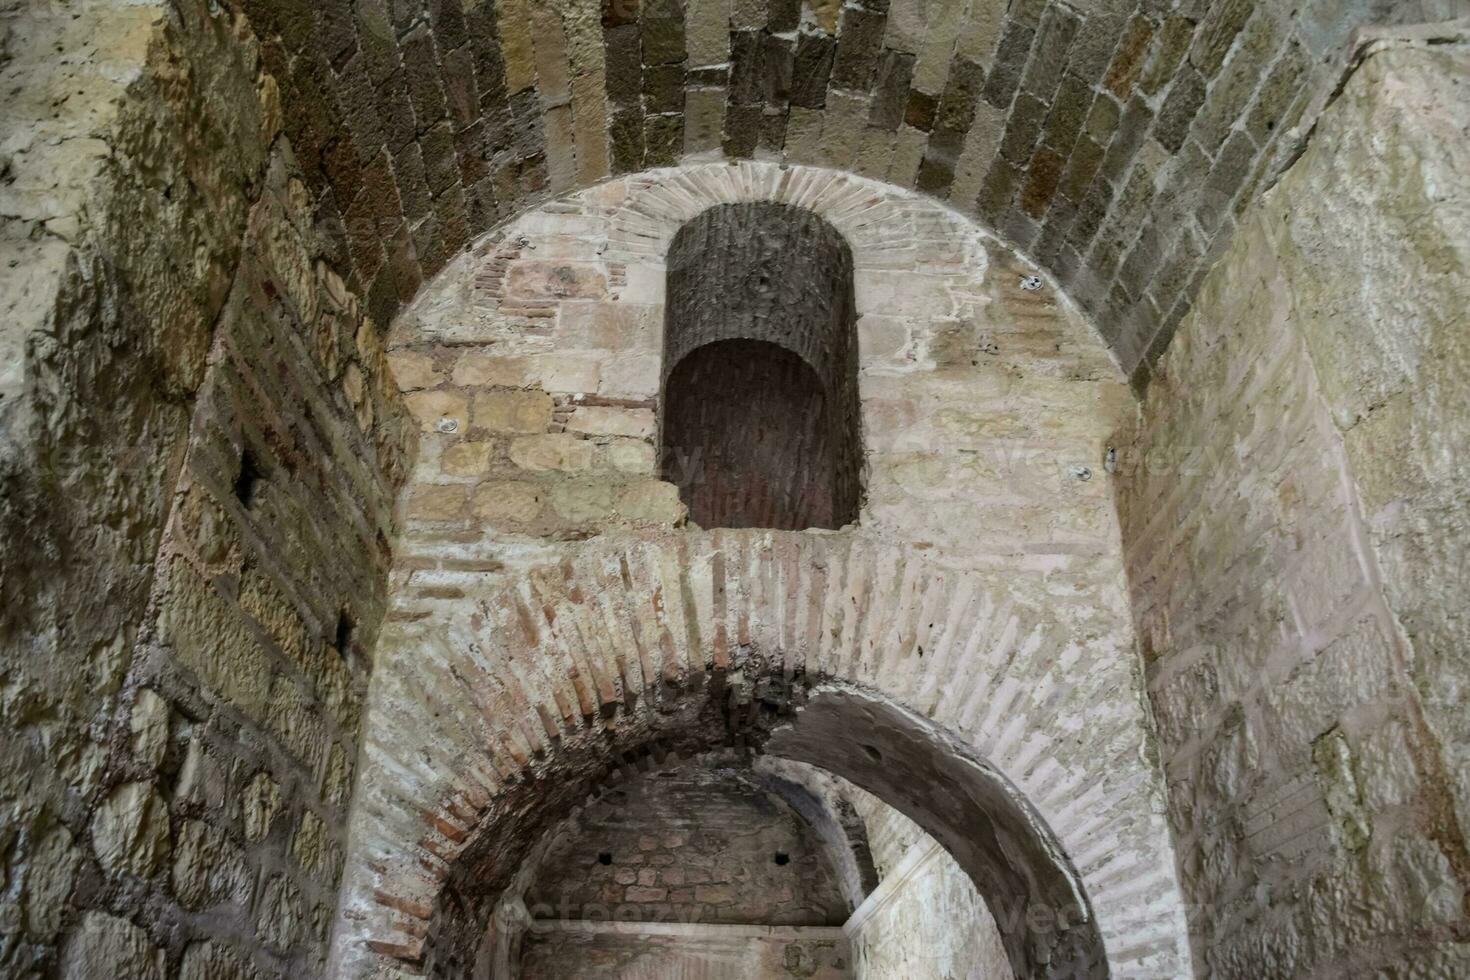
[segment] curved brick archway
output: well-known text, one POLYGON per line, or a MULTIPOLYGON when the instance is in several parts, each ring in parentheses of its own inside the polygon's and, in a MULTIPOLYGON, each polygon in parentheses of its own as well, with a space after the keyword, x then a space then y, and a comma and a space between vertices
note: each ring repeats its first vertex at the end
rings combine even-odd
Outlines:
MULTIPOLYGON (((694 753, 731 739, 758 744, 811 683, 832 679, 882 696, 929 720, 1015 785, 1059 840, 1091 902, 1114 976, 1186 972, 1184 942, 1170 911, 1176 885, 1153 808, 1147 771, 1137 754, 1137 705, 1110 669, 1076 670, 1089 652, 1064 636, 1065 631, 993 576, 944 568, 914 553, 849 534, 816 536, 790 532, 728 531, 599 542, 575 556, 509 576, 487 575, 485 590, 461 600, 439 600, 441 614, 390 626, 384 640, 394 659, 384 663, 369 715, 397 714, 402 727, 369 730, 367 751, 376 761, 360 787, 337 956, 341 976, 365 976, 373 963, 417 967, 428 952, 471 956, 494 896, 553 813, 583 798, 597 782, 664 752, 694 753), (445 883, 455 891, 449 906, 467 919, 443 916, 445 883)), ((953 841, 956 828, 929 825, 953 841)))
MULTIPOLYGON (((1086 895, 1093 912, 1065 944, 1012 928, 1012 956, 1022 976, 1080 961, 1116 976, 1187 976, 1191 969, 1157 772, 1147 758, 1144 712, 1108 490, 1091 472, 1133 401, 1090 327, 1051 285, 1021 286, 1037 270, 956 212, 896 188, 827 170, 741 162, 632 175, 561 199, 510 222, 454 261, 394 326, 389 357, 423 430, 390 613, 376 653, 332 964, 339 977, 461 971, 476 956, 496 896, 539 834, 601 781, 648 758, 741 744, 756 749, 822 683, 872 694, 1014 789, 1014 840, 1049 840, 1037 870, 989 876, 997 905, 1055 907, 1057 894, 1086 895), (836 533, 685 529, 675 488, 656 479, 655 431, 668 249, 680 227, 716 205, 753 201, 788 204, 820 216, 852 249, 859 402, 865 441, 866 493, 856 525, 836 533), (1009 877, 1011 901, 993 882, 1009 877)), ((984 835, 953 830, 975 820, 953 812, 927 821, 957 854, 984 835)))
POLYGON ((757 158, 833 167, 932 195, 1000 229, 1066 284, 1107 329, 1109 342, 1130 373, 1157 357, 1190 304, 1211 255, 1229 239, 1236 216, 1298 146, 1335 74, 1338 49, 1358 23, 1432 16, 1448 3, 1220 0, 1167 4, 1144 0, 1098 3, 931 0, 925 3, 686 0, 679 2, 502 2, 333 0, 309 7, 278 0, 246 0, 240 5, 263 42, 265 67, 279 80, 284 125, 325 215, 340 218, 341 244, 374 317, 383 322, 478 234, 529 205, 615 175, 698 160, 757 158))

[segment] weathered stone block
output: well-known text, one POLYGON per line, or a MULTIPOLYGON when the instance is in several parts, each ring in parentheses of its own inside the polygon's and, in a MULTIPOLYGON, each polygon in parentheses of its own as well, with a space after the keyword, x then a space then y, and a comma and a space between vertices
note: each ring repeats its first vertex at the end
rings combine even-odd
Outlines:
POLYGON ((479 485, 473 493, 471 508, 475 516, 493 525, 500 526, 531 523, 538 518, 542 510, 544 491, 538 485, 525 482, 498 482, 479 485))
POLYGON ((478 391, 474 397, 474 423, 477 428, 493 432, 524 433, 544 432, 551 422, 553 403, 551 396, 543 391, 496 391, 478 391))
POLYGON ((606 435, 651 438, 656 430, 656 421, 652 410, 639 408, 617 408, 594 406, 579 406, 574 410, 567 423, 567 431, 599 436, 606 435))
POLYGON ((516 465, 533 472, 552 470, 566 472, 577 472, 591 467, 595 448, 591 442, 569 434, 546 434, 515 439, 511 444, 509 456, 516 465))
POLYGON ((161 868, 168 857, 171 847, 168 808, 153 783, 131 782, 115 788, 98 808, 92 820, 91 831, 94 853, 104 869, 113 874, 126 873, 148 879, 161 868))

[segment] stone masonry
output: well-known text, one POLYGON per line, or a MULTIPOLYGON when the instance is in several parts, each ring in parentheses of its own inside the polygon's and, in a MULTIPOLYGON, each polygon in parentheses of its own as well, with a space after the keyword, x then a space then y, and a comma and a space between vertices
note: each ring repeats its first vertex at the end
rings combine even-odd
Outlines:
POLYGON ((473 959, 494 899, 556 810, 640 759, 702 751, 730 737, 729 699, 756 721, 781 689, 830 677, 875 689, 957 730, 1031 799, 1077 862, 1106 944, 1139 970, 1188 971, 1182 915, 1160 817, 1162 801, 1146 763, 1141 690, 1122 646, 1129 629, 1104 461, 1108 435, 1125 419, 1132 400, 1107 355, 1052 287, 1022 288, 1032 268, 955 213, 919 197, 816 168, 715 164, 618 180, 536 210, 482 241, 418 299, 393 330, 390 358, 423 433, 394 588, 399 598, 375 664, 365 769, 334 965, 347 976, 420 963, 443 976, 473 959), (845 236, 853 251, 867 495, 858 530, 842 533, 685 532, 674 486, 657 481, 653 458, 667 246, 684 222, 716 204, 753 199, 777 200, 815 212, 845 236), (489 509, 514 498, 527 503, 515 513, 489 509), (522 417, 504 404, 539 406, 522 417), (957 665, 984 661, 973 677, 957 665))
POLYGON ((1464 184, 1470 59, 1464 45, 1425 49, 1385 44, 1370 53, 1322 121, 1312 147, 1252 216, 1204 285, 1201 300, 1163 361, 1120 469, 1119 510, 1184 887, 1199 912, 1191 917, 1198 960, 1206 975, 1451 977, 1465 974, 1470 870, 1464 690, 1466 559, 1464 455, 1446 447, 1465 444, 1470 197, 1464 184))
POLYGON ((39 980, 662 976, 886 979, 981 969, 1002 977, 1453 979, 1470 973, 1470 637, 1467 626, 1470 11, 1463 0, 187 0, 0 0, 0 975, 39 980), (590 893, 637 909, 638 922, 592 922, 590 893), (670 460, 670 439, 709 447, 714 467, 670 460), (548 891, 579 896, 575 918, 537 914, 548 891), (644 835, 609 816, 619 799, 642 806, 644 835))

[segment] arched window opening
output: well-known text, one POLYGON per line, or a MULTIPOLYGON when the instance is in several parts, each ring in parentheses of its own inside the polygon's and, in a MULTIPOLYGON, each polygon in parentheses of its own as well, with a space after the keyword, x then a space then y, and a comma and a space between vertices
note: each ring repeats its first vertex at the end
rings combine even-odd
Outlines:
POLYGON ((856 521, 859 507, 861 457, 851 252, 841 234, 809 211, 775 203, 744 203, 712 207, 680 228, 669 251, 663 378, 661 462, 663 478, 677 485, 693 522, 704 527, 837 528, 856 521))

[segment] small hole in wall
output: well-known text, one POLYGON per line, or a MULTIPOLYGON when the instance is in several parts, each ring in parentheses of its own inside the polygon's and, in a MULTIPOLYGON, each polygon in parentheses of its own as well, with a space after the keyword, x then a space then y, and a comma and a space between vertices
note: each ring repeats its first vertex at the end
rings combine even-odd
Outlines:
POLYGON ((355 637, 355 625, 347 611, 343 610, 339 614, 334 640, 334 644, 339 654, 344 658, 349 658, 352 654, 352 647, 355 637))
POLYGON ((612 855, 608 852, 600 852, 597 857, 598 863, 605 866, 612 864, 612 855))
POLYGON ((883 762, 883 757, 880 751, 872 745, 862 744, 861 749, 870 761, 876 764, 883 762))
POLYGON ((784 866, 790 863, 790 858, 788 854, 784 852, 776 852, 773 859, 775 864, 779 866, 784 866))
POLYGON ((257 496, 258 485, 263 478, 263 473, 251 450, 247 449, 242 453, 239 472, 236 478, 233 491, 236 498, 244 508, 249 509, 257 496))

